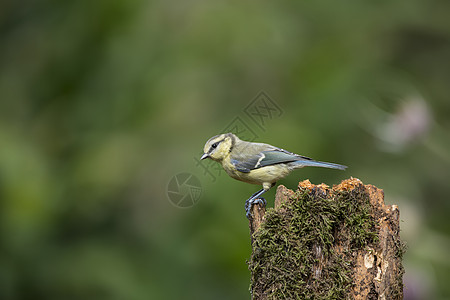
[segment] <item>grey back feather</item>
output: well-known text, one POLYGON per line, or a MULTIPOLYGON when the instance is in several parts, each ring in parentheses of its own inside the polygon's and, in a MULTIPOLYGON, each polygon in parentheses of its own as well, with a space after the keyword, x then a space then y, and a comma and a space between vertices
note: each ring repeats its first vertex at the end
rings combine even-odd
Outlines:
POLYGON ((307 157, 298 155, 277 147, 268 144, 260 143, 253 143, 241 141, 235 145, 231 155, 231 163, 235 166, 238 171, 246 173, 250 172, 252 170, 271 165, 294 162, 301 160, 313 160, 307 157))

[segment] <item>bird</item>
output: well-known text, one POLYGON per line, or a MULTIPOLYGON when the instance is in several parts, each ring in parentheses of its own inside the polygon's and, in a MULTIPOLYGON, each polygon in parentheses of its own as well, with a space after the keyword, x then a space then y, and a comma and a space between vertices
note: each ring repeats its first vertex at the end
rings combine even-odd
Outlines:
POLYGON ((253 194, 246 200, 245 205, 246 216, 250 221, 252 217, 251 210, 253 205, 259 203, 266 205, 266 200, 260 196, 275 186, 277 181, 287 176, 291 171, 308 166, 322 167, 334 169, 345 170, 347 166, 338 164, 313 160, 312 158, 296 154, 269 144, 244 141, 240 139, 233 133, 225 133, 211 137, 205 144, 203 151, 204 152, 200 159, 211 159, 221 164, 223 168, 229 176, 237 180, 252 184, 262 185, 262 189, 253 194))

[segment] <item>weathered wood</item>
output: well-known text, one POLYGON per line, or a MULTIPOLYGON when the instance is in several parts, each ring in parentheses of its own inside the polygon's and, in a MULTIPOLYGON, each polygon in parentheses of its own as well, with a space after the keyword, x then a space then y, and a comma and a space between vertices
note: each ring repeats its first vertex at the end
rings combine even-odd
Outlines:
POLYGON ((267 211, 258 204, 253 207, 253 218, 250 222, 250 228, 252 244, 252 255, 248 265, 252 275, 251 291, 253 299, 290 299, 294 298, 335 299, 403 299, 403 277, 402 257, 404 246, 399 237, 399 208, 395 205, 384 205, 384 192, 372 185, 364 185, 359 179, 351 178, 332 188, 323 184, 314 186, 307 180, 299 183, 298 189, 294 192, 281 185, 277 189, 274 208, 267 211))

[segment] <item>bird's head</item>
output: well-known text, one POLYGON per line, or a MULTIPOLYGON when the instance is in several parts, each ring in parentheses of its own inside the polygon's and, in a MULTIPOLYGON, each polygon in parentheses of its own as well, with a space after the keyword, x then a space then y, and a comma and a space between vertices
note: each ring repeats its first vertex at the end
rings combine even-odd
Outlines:
POLYGON ((216 161, 221 161, 228 155, 238 139, 234 134, 230 133, 224 133, 226 134, 221 134, 213 137, 209 139, 206 143, 204 147, 204 153, 201 157, 202 160, 206 158, 210 158, 216 161))

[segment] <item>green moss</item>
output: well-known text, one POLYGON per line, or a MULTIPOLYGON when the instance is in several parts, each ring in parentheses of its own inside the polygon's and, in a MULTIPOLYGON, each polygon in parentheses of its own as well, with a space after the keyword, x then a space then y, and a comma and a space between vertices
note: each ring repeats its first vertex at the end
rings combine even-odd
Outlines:
POLYGON ((360 249, 376 241, 375 222, 371 216, 371 207, 369 203, 369 198, 362 185, 349 192, 336 192, 317 189, 310 190, 306 189, 298 190, 294 196, 276 210, 270 208, 265 215, 266 220, 254 236, 253 253, 248 265, 252 275, 251 290, 254 296, 264 295, 268 299, 346 299, 352 283, 351 278, 351 258, 349 254, 352 249, 360 249), (341 245, 342 251, 336 252, 335 244, 341 245), (322 260, 323 269, 318 269, 318 260, 322 260))
MULTIPOLYGON (((389 299, 403 299, 403 276, 405 271, 403 265, 400 265, 400 271, 399 269, 397 280, 394 281, 394 285, 391 290, 393 292, 389 295, 389 299)), ((399 235, 395 236, 394 237, 394 242, 396 251, 394 255, 400 259, 402 259, 407 250, 407 246, 405 242, 404 242, 400 239, 399 235)))

